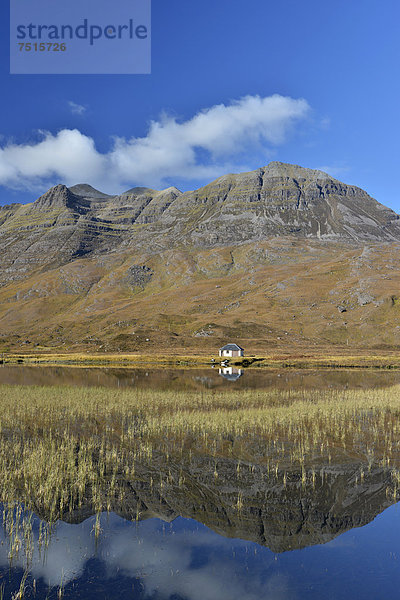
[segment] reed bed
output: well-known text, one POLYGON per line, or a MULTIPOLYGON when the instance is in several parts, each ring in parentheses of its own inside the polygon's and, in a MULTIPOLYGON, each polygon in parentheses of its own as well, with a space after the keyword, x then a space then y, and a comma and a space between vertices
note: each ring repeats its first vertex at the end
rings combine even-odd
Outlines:
POLYGON ((91 388, 13 386, 0 386, 0 501, 11 504, 19 502, 51 521, 91 503, 94 511, 109 510, 118 494, 123 494, 121 483, 135 480, 138 465, 165 472, 169 465, 187 467, 199 457, 206 457, 217 478, 219 460, 228 459, 237 463, 239 472, 243 468, 286 473, 297 469, 311 477, 317 467, 334 461, 359 461, 363 471, 377 465, 393 469, 393 479, 400 483, 400 386, 376 390, 305 390, 229 391, 180 392, 91 388))

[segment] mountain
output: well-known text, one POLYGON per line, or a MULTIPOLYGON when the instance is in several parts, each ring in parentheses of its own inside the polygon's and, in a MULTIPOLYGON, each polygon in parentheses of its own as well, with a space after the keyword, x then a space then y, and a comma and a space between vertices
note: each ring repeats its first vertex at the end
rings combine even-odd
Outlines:
POLYGON ((86 184, 54 186, 30 205, 14 204, 0 208, 0 347, 9 348, 38 344, 63 347, 89 346, 94 349, 129 350, 160 347, 216 347, 228 338, 245 341, 251 348, 308 344, 396 347, 400 342, 398 306, 400 219, 395 212, 379 203, 358 187, 346 185, 323 172, 272 161, 268 166, 248 173, 225 175, 198 190, 184 193, 173 187, 160 191, 138 186, 116 196, 105 194, 86 184))
POLYGON ((299 237, 332 240, 372 241, 399 240, 400 232, 399 216, 374 200, 365 192, 357 187, 345 185, 322 172, 276 162, 272 162, 267 167, 248 173, 224 176, 196 191, 182 194, 160 218, 160 222, 173 226, 175 231, 181 231, 189 241, 200 247, 207 247, 219 244, 233 244, 249 241, 263 240, 269 237, 292 234, 299 237), (187 231, 187 223, 194 223, 192 231, 187 231))

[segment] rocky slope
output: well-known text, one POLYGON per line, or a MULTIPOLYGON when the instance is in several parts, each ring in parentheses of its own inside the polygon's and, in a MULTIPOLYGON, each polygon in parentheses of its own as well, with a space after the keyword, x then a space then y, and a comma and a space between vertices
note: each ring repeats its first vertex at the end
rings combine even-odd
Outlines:
POLYGON ((54 187, 31 204, 0 207, 0 347, 9 348, 39 344, 63 347, 90 345, 93 349, 136 350, 158 345, 213 347, 230 337, 260 346, 280 345, 279 339, 286 336, 285 344, 318 343, 393 347, 399 345, 398 308, 400 222, 398 214, 376 202, 364 190, 343 184, 322 172, 275 162, 253 172, 224 176, 196 191, 182 193, 174 187, 161 191, 136 187, 118 196, 105 195, 86 184, 54 187))

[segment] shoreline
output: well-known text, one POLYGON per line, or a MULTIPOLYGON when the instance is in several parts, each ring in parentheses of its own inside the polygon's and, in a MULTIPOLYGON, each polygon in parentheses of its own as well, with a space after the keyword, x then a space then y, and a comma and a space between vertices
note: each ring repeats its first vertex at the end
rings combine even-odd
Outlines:
MULTIPOLYGON (((36 354, 10 353, 1 353, 0 358, 0 366, 61 366, 94 367, 143 368, 209 368, 213 365, 221 367, 221 358, 217 355, 166 355, 156 354, 152 355, 144 354, 109 354, 100 356, 96 354, 66 353, 60 354, 41 353, 36 354)), ((375 355, 360 352, 349 355, 339 354, 322 357, 313 355, 277 354, 262 355, 228 359, 228 366, 243 369, 318 369, 400 369, 400 353, 375 355)))

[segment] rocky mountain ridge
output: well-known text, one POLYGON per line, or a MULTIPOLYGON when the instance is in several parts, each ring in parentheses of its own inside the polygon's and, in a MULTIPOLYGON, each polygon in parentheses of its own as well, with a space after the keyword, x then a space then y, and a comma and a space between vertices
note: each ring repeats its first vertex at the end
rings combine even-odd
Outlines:
POLYGON ((61 184, 52 188, 31 204, 5 206, 0 209, 0 246, 3 258, 18 271, 18 262, 12 263, 12 255, 40 265, 49 258, 54 261, 56 247, 60 262, 95 252, 109 251, 121 245, 142 249, 154 246, 157 250, 174 246, 193 246, 200 249, 264 240, 272 237, 290 235, 301 238, 354 243, 400 241, 400 217, 392 210, 378 203, 360 188, 343 184, 323 172, 272 161, 268 166, 246 173, 225 175, 196 191, 183 193, 174 187, 160 191, 139 187, 115 196, 104 194, 86 184, 79 184, 69 188, 61 184))

